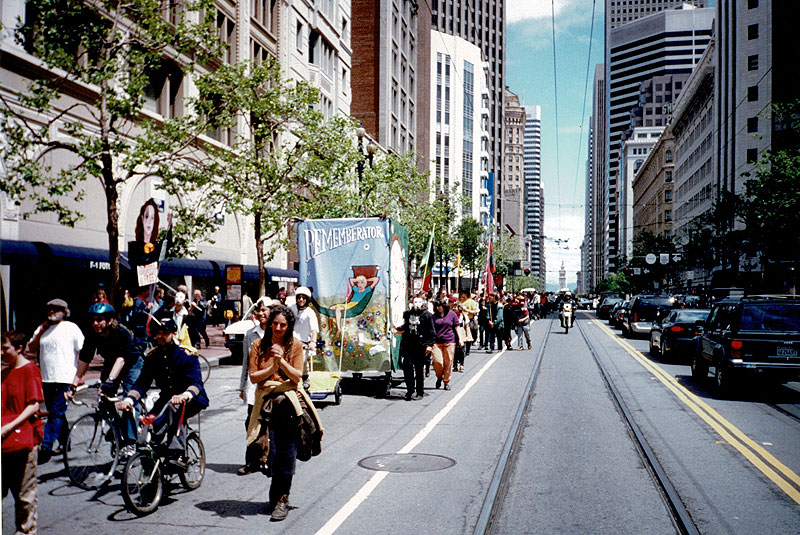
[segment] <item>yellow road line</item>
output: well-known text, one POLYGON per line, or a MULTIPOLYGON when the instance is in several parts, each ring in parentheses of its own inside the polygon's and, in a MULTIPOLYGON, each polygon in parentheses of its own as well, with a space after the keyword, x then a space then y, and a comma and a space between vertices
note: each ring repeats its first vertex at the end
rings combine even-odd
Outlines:
POLYGON ((646 369, 652 372, 656 378, 678 397, 681 401, 714 429, 720 436, 737 450, 754 466, 772 481, 794 501, 800 505, 800 491, 790 483, 800 486, 800 477, 712 408, 687 389, 668 373, 660 367, 649 361, 641 352, 637 350, 627 341, 619 338, 616 334, 598 320, 586 315, 598 326, 638 362, 646 369), (774 470, 784 475, 786 479, 774 470))

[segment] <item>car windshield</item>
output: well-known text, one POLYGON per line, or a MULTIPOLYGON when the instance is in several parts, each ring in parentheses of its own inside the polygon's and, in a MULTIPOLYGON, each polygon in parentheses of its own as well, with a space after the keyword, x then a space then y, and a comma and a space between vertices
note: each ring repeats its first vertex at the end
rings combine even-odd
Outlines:
POLYGON ((623 301, 619 298, 607 298, 603 303, 603 305, 608 306, 612 306, 623 301))
POLYGON ((710 310, 700 309, 695 310, 683 310, 679 311, 676 317, 676 321, 685 322, 693 322, 702 321, 706 319, 710 310))
POLYGON ((658 308, 670 308, 673 306, 673 302, 668 298, 644 298, 639 301, 639 308, 642 310, 654 310, 658 308))
POLYGON ((759 331, 770 331, 789 332, 800 331, 800 304, 769 303, 771 304, 753 304, 743 305, 740 330, 759 331))

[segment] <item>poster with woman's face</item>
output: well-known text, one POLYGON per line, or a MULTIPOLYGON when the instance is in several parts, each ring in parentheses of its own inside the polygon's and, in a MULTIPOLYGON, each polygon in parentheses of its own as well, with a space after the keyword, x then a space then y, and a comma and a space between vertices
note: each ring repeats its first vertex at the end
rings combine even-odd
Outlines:
POLYGON ((157 265, 160 256, 161 244, 158 239, 159 231, 159 212, 155 201, 151 197, 140 208, 135 227, 135 240, 128 243, 129 262, 132 266, 136 266, 137 278, 140 286, 156 283, 158 270, 157 265))

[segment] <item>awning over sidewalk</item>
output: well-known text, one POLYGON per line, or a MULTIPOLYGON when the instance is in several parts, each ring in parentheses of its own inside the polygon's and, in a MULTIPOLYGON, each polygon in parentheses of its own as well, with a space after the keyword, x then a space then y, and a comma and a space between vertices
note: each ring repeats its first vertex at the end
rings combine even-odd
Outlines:
MULTIPOLYGON (((266 280, 278 283, 285 282, 290 282, 299 283, 299 272, 296 270, 292 270, 267 266, 265 270, 267 276, 266 280)), ((243 274, 244 280, 258 280, 259 276, 258 271, 258 266, 254 265, 245 265, 243 268, 243 274)), ((220 267, 224 274, 225 269, 224 265, 220 267)))
MULTIPOLYGON (((0 244, 0 263, 12 265, 30 265, 42 263, 68 268, 107 271, 111 269, 108 250, 102 249, 24 241, 2 240, 0 244)), ((120 254, 120 265, 125 269, 130 269, 127 258, 120 254)))

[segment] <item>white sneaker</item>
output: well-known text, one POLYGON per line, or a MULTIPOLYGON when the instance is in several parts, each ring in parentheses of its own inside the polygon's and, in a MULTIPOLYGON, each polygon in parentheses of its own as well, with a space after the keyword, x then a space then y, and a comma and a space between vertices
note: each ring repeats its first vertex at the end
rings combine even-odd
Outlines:
POLYGON ((136 448, 135 444, 130 444, 125 446, 120 449, 119 456, 124 459, 130 457, 136 453, 136 448))

